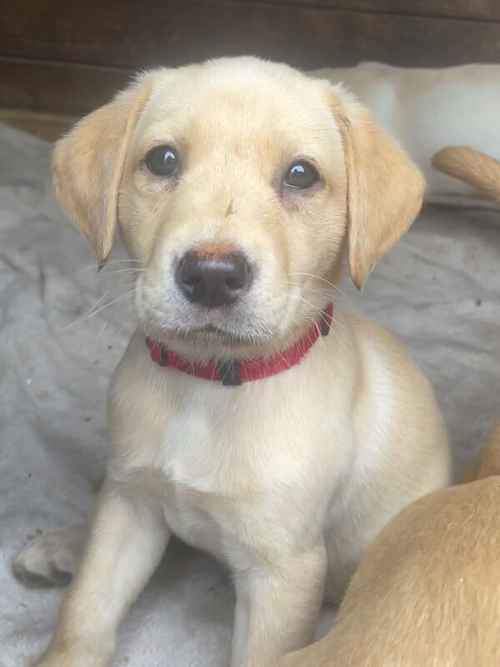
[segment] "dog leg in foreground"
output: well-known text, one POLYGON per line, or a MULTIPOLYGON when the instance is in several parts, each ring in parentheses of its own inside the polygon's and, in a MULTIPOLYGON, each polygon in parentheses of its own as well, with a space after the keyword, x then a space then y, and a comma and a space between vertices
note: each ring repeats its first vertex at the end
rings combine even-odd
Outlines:
POLYGON ((323 599, 325 578, 327 569, 327 556, 325 547, 321 545, 304 554, 286 559, 267 568, 235 576, 235 585, 237 594, 235 624, 233 639, 232 667, 239 667, 243 665, 250 667, 261 667, 272 664, 292 646, 302 647, 312 640, 316 621, 323 599))
POLYGON ((64 601, 56 633, 46 653, 37 664, 38 667, 105 667, 110 664, 114 651, 116 630, 122 618, 158 564, 169 540, 169 533, 160 508, 149 499, 123 494, 117 486, 107 482, 101 491, 82 567, 74 581, 64 601))

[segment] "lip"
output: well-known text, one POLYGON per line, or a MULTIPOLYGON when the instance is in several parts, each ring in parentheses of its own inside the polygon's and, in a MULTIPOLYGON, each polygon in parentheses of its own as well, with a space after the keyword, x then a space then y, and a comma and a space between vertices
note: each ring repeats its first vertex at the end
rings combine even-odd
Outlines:
POLYGON ((207 325, 199 328, 191 329, 186 332, 188 337, 192 336, 197 337, 201 336, 206 339, 215 339, 227 345, 246 344, 250 344, 256 341, 247 336, 225 330, 212 324, 207 325))
POLYGON ((250 336, 228 331, 211 324, 200 327, 185 329, 178 329, 168 332, 171 336, 187 341, 191 341, 194 343, 218 343, 228 347, 234 347, 243 345, 248 346, 254 346, 262 343, 263 341, 255 336, 250 336))

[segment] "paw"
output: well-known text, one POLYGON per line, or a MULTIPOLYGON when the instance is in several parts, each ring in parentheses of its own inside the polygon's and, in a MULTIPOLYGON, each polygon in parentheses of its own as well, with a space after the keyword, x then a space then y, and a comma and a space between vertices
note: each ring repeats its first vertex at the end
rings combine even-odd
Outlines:
POLYGON ((72 657, 62 654, 54 654, 41 659, 41 661, 33 663, 33 667, 106 667, 110 663, 107 661, 97 661, 92 657, 84 657, 76 660, 72 657))
MULTIPOLYGON (((64 586, 69 584, 79 564, 83 549, 86 533, 85 526, 74 526, 48 532, 38 536, 18 554, 13 563, 12 570, 16 578, 26 586, 37 587, 45 587, 64 586)), ((45 663, 41 663, 45 667, 45 663)))
POLYGON ((31 667, 107 667, 111 664, 114 647, 114 643, 106 636, 95 636, 91 640, 59 641, 56 637, 45 653, 36 660, 31 663, 31 667))
POLYGON ((70 667, 71 664, 67 658, 67 656, 61 655, 55 655, 43 657, 39 660, 35 660, 30 663, 30 667, 70 667))
POLYGON ((57 653, 51 653, 37 661, 33 663, 32 667, 106 667, 110 664, 108 659, 104 658, 100 659, 90 655, 76 657, 65 653, 55 652, 57 653))
POLYGON ((64 641, 62 642, 55 638, 45 653, 39 658, 32 663, 31 667, 108 667, 111 665, 114 648, 114 640, 105 635, 98 635, 88 640, 64 641))
POLYGON ((27 667, 70 667, 71 664, 70 659, 66 653, 61 653, 57 651, 48 651, 37 659, 32 659, 27 667))

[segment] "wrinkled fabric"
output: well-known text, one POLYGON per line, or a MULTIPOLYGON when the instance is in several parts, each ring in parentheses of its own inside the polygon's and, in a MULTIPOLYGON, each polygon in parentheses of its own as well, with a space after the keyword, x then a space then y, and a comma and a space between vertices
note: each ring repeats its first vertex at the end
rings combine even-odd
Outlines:
MULTIPOLYGON (((19 667, 25 657, 38 654, 48 641, 62 594, 61 590, 27 590, 14 579, 9 568, 13 557, 33 534, 84 520, 92 509, 94 483, 101 476, 108 448, 105 420, 105 403, 107 383, 133 327, 129 264, 122 261, 125 255, 119 248, 105 271, 98 274, 88 245, 65 220, 54 200, 51 187, 48 144, 12 129, 0 126, 0 656, 0 667, 19 667)), ((414 357, 431 378, 444 411, 457 457, 461 459, 476 451, 496 414, 500 414, 498 395, 500 372, 500 235, 498 211, 435 208, 425 210, 408 235, 378 266, 361 295, 345 281, 340 300, 387 325, 407 343, 414 357)), ((234 601, 229 580, 223 568, 207 557, 178 543, 170 547, 163 563, 121 628, 115 666, 152 667, 156 665, 222 667, 229 659, 234 601)))

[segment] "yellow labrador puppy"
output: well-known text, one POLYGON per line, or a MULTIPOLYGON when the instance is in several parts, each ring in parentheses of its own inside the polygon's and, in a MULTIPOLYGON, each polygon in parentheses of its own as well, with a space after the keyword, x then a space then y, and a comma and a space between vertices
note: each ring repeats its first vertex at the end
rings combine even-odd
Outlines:
POLYGON ((366 553, 348 589, 333 630, 321 641, 278 661, 278 667, 488 667, 500 664, 500 638, 498 627, 500 612, 500 595, 498 589, 500 574, 500 424, 481 456, 473 482, 437 491, 411 504, 389 523, 366 553))
POLYGON ((146 73, 112 102, 84 119, 56 146, 54 160, 56 187, 61 203, 92 244, 100 264, 108 258, 117 226, 141 270, 135 291, 139 325, 113 378, 108 411, 113 451, 80 570, 64 602, 55 636, 38 664, 42 667, 102 667, 111 663, 118 624, 155 569, 172 534, 226 562, 233 573, 237 596, 232 667, 259 667, 310 641, 323 596, 339 600, 363 551, 392 516, 409 502, 448 483, 450 466, 447 437, 431 388, 396 341, 374 324, 339 311, 335 303, 335 287, 345 257, 354 283, 360 288, 377 261, 408 228, 420 209, 424 185, 421 175, 401 149, 373 123, 371 115, 344 90, 281 65, 239 57, 146 73))

